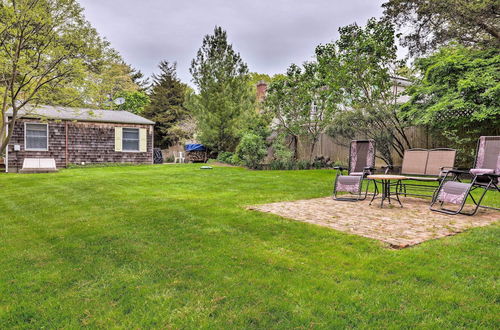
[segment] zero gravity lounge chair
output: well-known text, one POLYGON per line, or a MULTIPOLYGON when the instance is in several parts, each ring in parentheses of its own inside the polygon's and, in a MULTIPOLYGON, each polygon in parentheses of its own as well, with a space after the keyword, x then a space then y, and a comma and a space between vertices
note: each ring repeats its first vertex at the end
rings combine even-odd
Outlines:
POLYGON ((489 190, 495 190, 500 192, 498 185, 500 174, 500 136, 483 136, 479 139, 474 168, 470 169, 469 171, 451 170, 446 173, 451 175, 452 179, 448 181, 442 181, 433 198, 430 209, 434 211, 450 214, 455 214, 474 215, 477 211, 485 194, 489 190), (468 212, 463 211, 468 196, 476 206, 472 211, 468 212), (473 180, 469 183, 460 182, 460 176, 464 174, 470 174, 473 180), (483 189, 477 200, 472 196, 471 192, 477 189, 483 189), (444 207, 445 203, 458 205, 456 209, 448 209, 444 207), (436 203, 439 206, 435 207, 436 203))
POLYGON ((338 171, 334 184, 333 197, 335 200, 348 201, 358 201, 366 199, 368 188, 368 184, 364 193, 362 192, 363 180, 374 171, 375 159, 375 140, 355 140, 351 142, 350 147, 349 162, 348 175, 344 175, 342 174, 345 169, 341 167, 335 167, 338 171), (345 196, 337 197, 337 192, 345 192, 351 195, 345 196))

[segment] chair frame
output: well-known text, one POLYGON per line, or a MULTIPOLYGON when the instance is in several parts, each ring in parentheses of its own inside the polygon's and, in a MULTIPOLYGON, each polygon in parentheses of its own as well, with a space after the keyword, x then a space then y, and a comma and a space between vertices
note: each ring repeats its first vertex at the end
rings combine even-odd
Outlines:
MULTIPOLYGON (((452 176, 452 181, 457 181, 461 183, 460 176, 465 175, 470 175, 470 169, 469 171, 453 169, 446 172, 445 178, 441 182, 438 188, 434 193, 430 207, 431 210, 434 211, 452 215, 461 214, 469 216, 472 216, 476 214, 480 207, 489 209, 500 210, 499 208, 490 207, 481 205, 482 200, 487 192, 491 189, 496 190, 500 192, 499 182, 500 174, 491 174, 473 175, 473 178, 467 190, 462 202, 459 206, 457 210, 448 209, 443 207, 444 202, 438 201, 437 199, 444 184, 447 182, 446 178, 450 173, 452 176), (468 198, 470 197, 476 207, 470 212, 462 212, 468 198), (483 189, 483 192, 477 201, 472 195, 473 191, 480 188, 483 189), (478 182, 477 178, 488 178, 487 182, 478 182), (434 208, 434 205, 439 202, 439 208, 434 208)), ((476 153, 476 157, 474 161, 474 168, 476 168, 478 160, 478 156, 480 148, 481 138, 477 141, 476 153)))
MULTIPOLYGON (((430 197, 434 198, 435 193, 437 189, 436 185, 432 185, 412 183, 401 183, 398 187, 398 194, 405 196, 409 196, 430 197), (411 193, 407 191, 407 187, 416 187, 420 188, 425 191, 432 191, 432 194, 416 193, 411 193)), ((446 175, 449 170, 457 169, 454 167, 441 167, 440 172, 437 176, 433 175, 426 175, 406 173, 400 173, 403 175, 418 175, 417 177, 413 177, 410 179, 416 181, 429 182, 433 182, 427 179, 435 178, 434 182, 441 184, 442 181, 446 179, 447 175, 446 175), (421 179, 417 178, 421 175, 421 179)), ((412 148, 407 151, 429 151, 427 152, 436 151, 456 151, 455 149, 449 148, 436 148, 432 149, 416 148, 412 148)), ((389 172, 393 167, 392 165, 384 166, 385 170, 385 174, 389 174, 389 172)), ((426 161, 426 166, 424 169, 424 173, 427 168, 428 158, 426 161)))
MULTIPOLYGON (((333 167, 337 170, 337 173, 334 182, 333 196, 331 197, 335 200, 340 201, 345 201, 354 202, 361 201, 366 199, 368 195, 369 183, 372 180, 365 179, 367 175, 371 174, 371 172, 375 171, 375 167, 364 167, 363 171, 363 175, 361 177, 361 181, 358 190, 357 196, 355 197, 337 197, 337 189, 338 177, 342 176, 342 172, 346 170, 348 171, 348 176, 352 171, 351 165, 352 157, 352 142, 361 143, 365 142, 373 144, 374 154, 375 159, 376 145, 375 140, 369 139, 365 140, 352 140, 350 144, 349 153, 348 169, 344 167, 340 166, 333 167), (368 181, 364 195, 363 194, 363 181, 368 181)), ((374 189, 377 189, 376 184, 374 189)))
POLYGON ((177 163, 177 160, 179 160, 179 163, 185 163, 185 159, 186 159, 183 151, 174 151, 174 163, 177 163), (176 154, 176 153, 178 153, 177 157, 176 154))
MULTIPOLYGON (((479 176, 475 175, 468 188, 465 197, 457 210, 453 210, 443 207, 444 202, 436 200, 438 197, 444 183, 450 180, 442 180, 439 187, 435 192, 430 206, 430 210, 452 215, 461 214, 469 216, 475 215, 480 207, 498 210, 498 208, 489 207, 480 205, 485 195, 491 188, 495 188, 500 193, 500 188, 496 182, 500 176, 496 174, 484 174, 483 177, 488 177, 489 179, 488 183, 484 184, 476 182, 479 176), (463 209, 466 203, 468 197, 470 197, 476 207, 470 212, 463 212, 463 209), (473 191, 480 188, 483 189, 483 192, 477 201, 472 195, 473 191), (435 203, 440 203, 439 208, 434 207, 435 203)), ((468 174, 468 171, 454 170, 450 170, 446 175, 450 174, 454 175, 451 181, 456 181, 460 182, 460 175, 468 174)))

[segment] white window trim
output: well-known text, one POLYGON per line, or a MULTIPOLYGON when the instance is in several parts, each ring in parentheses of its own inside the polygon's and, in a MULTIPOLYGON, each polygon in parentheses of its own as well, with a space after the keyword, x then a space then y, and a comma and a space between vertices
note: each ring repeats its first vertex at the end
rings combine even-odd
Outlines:
POLYGON ((48 151, 49 147, 49 134, 48 123, 30 122, 25 122, 24 125, 24 145, 25 151, 48 151), (47 134, 46 133, 47 139, 47 144, 46 142, 47 147, 45 148, 27 148, 27 142, 26 144, 27 138, 26 140, 27 132, 27 124, 31 124, 44 125, 46 126, 46 130, 47 134))
POLYGON ((140 153, 140 128, 134 127, 122 127, 122 151, 120 152, 131 153, 140 153), (124 146, 124 129, 132 129, 137 130, 138 134, 138 149, 136 150, 125 150, 123 146, 124 146))

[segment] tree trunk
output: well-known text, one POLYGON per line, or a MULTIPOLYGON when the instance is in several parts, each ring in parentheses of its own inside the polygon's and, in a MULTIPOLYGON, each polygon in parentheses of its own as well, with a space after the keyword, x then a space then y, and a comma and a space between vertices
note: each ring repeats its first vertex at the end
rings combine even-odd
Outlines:
POLYGON ((309 155, 309 160, 311 164, 313 161, 313 156, 315 147, 318 141, 318 139, 313 139, 315 140, 311 141, 311 145, 309 155))
POLYGON ((296 135, 291 135, 292 140, 291 141, 290 145, 293 151, 293 158, 294 160, 298 160, 298 136, 296 135))

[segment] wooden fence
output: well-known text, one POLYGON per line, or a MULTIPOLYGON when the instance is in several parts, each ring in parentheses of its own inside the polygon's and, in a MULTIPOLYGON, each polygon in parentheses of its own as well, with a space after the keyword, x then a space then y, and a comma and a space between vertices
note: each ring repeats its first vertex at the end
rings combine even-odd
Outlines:
MULTIPOLYGON (((319 156, 328 157, 332 161, 347 164, 349 153, 349 146, 350 140, 340 138, 334 139, 326 134, 322 134, 313 151, 313 158, 319 156)), ((406 129, 406 134, 413 148, 422 148, 429 149, 443 147, 450 147, 451 144, 444 137, 436 136, 435 131, 432 135, 427 128, 422 126, 410 127, 406 129)), ((305 139, 300 139, 298 146, 298 155, 300 160, 309 160, 309 153, 311 144, 305 139)), ((173 151, 184 151, 183 145, 178 144, 162 151, 165 159, 169 157, 173 157, 173 151)), ((401 165, 402 159, 394 152, 393 159, 396 166, 401 165)), ((270 149, 264 163, 268 163, 273 157, 273 151, 270 149)), ((387 165, 381 159, 376 158, 376 167, 387 165)))
MULTIPOLYGON (((313 151, 313 158, 319 156, 327 157, 334 162, 347 163, 349 155, 349 140, 340 138, 334 139, 326 134, 322 134, 313 151)), ((406 129, 406 134, 413 148, 424 148, 429 149, 441 147, 449 147, 450 144, 442 137, 436 137, 434 133, 432 136, 426 127, 419 126, 417 127, 410 127, 406 129)), ((300 139, 298 149, 299 160, 308 160, 311 145, 310 142, 305 139, 300 139)), ((395 164, 393 165, 401 165, 402 159, 394 152, 393 157, 395 164)), ((377 158, 376 162, 376 166, 382 166, 386 164, 382 160, 377 158)))

